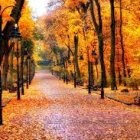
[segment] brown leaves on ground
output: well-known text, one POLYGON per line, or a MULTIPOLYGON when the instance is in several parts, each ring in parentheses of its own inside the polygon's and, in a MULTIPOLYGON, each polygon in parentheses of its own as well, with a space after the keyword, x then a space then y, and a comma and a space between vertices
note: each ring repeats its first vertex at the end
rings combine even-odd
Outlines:
POLYGON ((75 89, 70 85, 65 84, 49 74, 43 71, 39 71, 36 75, 35 79, 30 89, 27 91, 25 96, 22 96, 22 100, 18 101, 15 99, 7 106, 4 109, 4 125, 0 127, 0 139, 5 140, 50 140, 48 139, 55 140, 59 139, 70 140, 117 140, 115 139, 124 140, 139 140, 140 136, 140 113, 139 109, 134 106, 127 106, 108 99, 101 100, 99 96, 95 94, 91 95, 84 94, 88 91, 79 88, 75 89))

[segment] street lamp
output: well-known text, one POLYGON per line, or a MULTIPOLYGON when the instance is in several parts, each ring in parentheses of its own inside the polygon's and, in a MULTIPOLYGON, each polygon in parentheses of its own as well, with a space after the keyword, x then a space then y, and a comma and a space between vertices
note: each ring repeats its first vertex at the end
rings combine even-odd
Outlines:
MULTIPOLYGON (((78 87, 77 86, 77 79, 76 66, 75 58, 73 59, 74 71, 74 76, 73 74, 74 78, 74 88, 78 87)), ((82 61, 83 60, 84 60, 83 54, 80 54, 80 56, 76 56, 80 58, 78 59, 82 61)))
MULTIPOLYGON (((93 87, 92 83, 93 84, 91 80, 91 73, 92 65, 91 61, 89 57, 90 57, 91 54, 92 57, 96 57, 97 53, 96 55, 95 49, 94 51, 93 49, 90 55, 88 51, 88 93, 91 94, 91 88, 93 87)), ((92 74, 92 76, 93 76, 93 75, 92 74)))
POLYGON ((63 62, 62 63, 64 68, 63 75, 63 81, 65 82, 66 81, 65 72, 65 57, 61 58, 63 59, 63 62))
POLYGON ((74 88, 76 88, 77 84, 76 82, 77 80, 76 76, 77 78, 76 69, 75 59, 75 57, 73 61, 74 65, 74 76, 73 74, 74 78, 74 88))
MULTIPOLYGON (((93 58, 94 57, 97 55, 95 51, 96 50, 92 50, 91 54, 90 52, 89 54, 89 47, 88 49, 88 93, 91 94, 91 89, 93 85, 91 83, 91 70, 92 64, 91 66, 90 54, 93 58)), ((95 40, 92 44, 94 47, 96 44, 95 40)))
POLYGON ((30 78, 31 76, 30 81, 31 83, 35 74, 35 63, 33 58, 32 58, 30 63, 31 67, 30 65, 31 71, 30 75, 31 73, 30 78))
MULTIPOLYGON (((21 61, 22 61, 24 65, 24 55, 25 57, 26 62, 25 60, 26 71, 26 81, 25 79, 26 83, 26 88, 28 89, 29 86, 28 81, 28 66, 27 62, 28 56, 28 49, 26 45, 25 48, 23 50, 23 56, 21 57, 23 57, 21 61)), ((22 75, 22 87, 23 95, 24 93, 24 76, 22 75)), ((22 73, 23 74, 23 70, 22 69, 22 73)), ((24 47, 24 46, 23 45, 23 47, 24 47)), ((22 65, 22 67, 23 67, 23 66, 22 65)))
POLYGON ((64 71, 64 75, 63 79, 64 77, 64 83, 65 81, 67 85, 68 83, 68 68, 67 70, 68 66, 68 57, 63 57, 63 61, 64 71))
POLYGON ((23 96, 24 94, 24 57, 27 56, 27 50, 25 49, 28 49, 23 46, 22 47, 21 52, 21 91, 23 96))
MULTIPOLYGON (((6 7, 2 10, 1 9, 1 5, 0 8, 0 61, 2 61, 2 36, 3 38, 2 31, 2 23, 3 19, 2 21, 2 16, 5 10, 9 8, 13 7, 15 6, 11 5, 6 7)), ((0 125, 4 124, 3 123, 2 110, 2 84, 1 71, 1 63, 0 65, 0 125)))
POLYGON ((19 40, 21 37, 21 35, 18 29, 18 27, 16 23, 12 31, 10 36, 11 40, 11 41, 15 43, 15 48, 17 63, 17 100, 20 100, 20 78, 19 63, 19 59, 20 55, 19 52, 21 45, 19 44, 19 40))
POLYGON ((26 70, 27 68, 26 79, 26 88, 28 89, 29 88, 30 80, 29 76, 30 74, 30 69, 29 71, 30 67, 30 56, 28 51, 27 59, 26 70))
POLYGON ((68 59, 67 57, 65 62, 66 72, 66 83, 67 85, 69 81, 68 74, 68 59))
POLYGON ((29 67, 29 85, 31 85, 31 59, 30 55, 28 59, 29 63, 28 61, 29 67))
POLYGON ((89 55, 89 48, 88 50, 88 94, 91 94, 91 65, 89 55))
MULTIPOLYGON (((104 99, 104 91, 103 78, 101 76, 101 99, 104 99)), ((92 50, 92 55, 95 59, 95 60, 96 66, 98 62, 97 58, 97 54, 95 50, 92 50)))

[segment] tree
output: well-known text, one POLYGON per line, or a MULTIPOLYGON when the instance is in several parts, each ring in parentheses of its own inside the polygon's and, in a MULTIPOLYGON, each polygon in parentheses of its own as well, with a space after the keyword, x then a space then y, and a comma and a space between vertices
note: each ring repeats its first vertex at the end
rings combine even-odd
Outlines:
MULTIPOLYGON (((0 32, 0 40, 1 38, 0 43, 0 126, 3 122, 2 117, 2 88, 1 73, 1 68, 2 60, 5 53, 6 55, 9 50, 10 49, 11 49, 8 44, 9 36, 10 31, 13 26, 14 22, 11 20, 12 21, 8 21, 6 24, 6 25, 3 30, 3 39, 0 32)), ((15 7, 12 9, 11 16, 15 21, 17 24, 18 22, 19 21, 22 8, 23 8, 24 0, 16 0, 15 7)), ((2 29, 1 25, 0 25, 0 30, 2 30, 2 29)), ((2 23, 2 21, 0 21, 0 24, 3 24, 2 23)), ((2 17, 1 18, 2 20, 2 17)))
POLYGON ((122 52, 122 63, 123 75, 123 79, 124 77, 123 82, 125 87, 126 85, 126 71, 125 58, 125 52, 123 38, 123 32, 122 31, 123 27, 122 29, 123 25, 123 19, 122 6, 122 0, 119 0, 120 6, 120 40, 122 52))
MULTIPOLYGON (((104 87, 102 86, 107 86, 106 72, 105 68, 104 57, 103 45, 104 46, 103 38, 102 23, 101 9, 100 4, 98 0, 92 1, 94 0, 90 0, 90 8, 91 18, 94 25, 95 30, 98 37, 99 50, 99 54, 101 67, 101 86, 104 87), (97 11, 98 21, 96 20, 95 13, 95 6, 96 4, 97 11)), ((102 88, 101 97, 102 98, 104 98, 104 92, 102 88)))
POLYGON ((110 68, 111 72, 110 70, 111 74, 111 89, 114 90, 118 87, 116 85, 116 81, 115 66, 115 15, 114 11, 115 13, 114 8, 114 0, 110 0, 111 14, 111 48, 110 63, 110 68))
MULTIPOLYGON (((22 16, 19 21, 19 25, 20 31, 22 35, 22 37, 27 39, 32 37, 33 30, 34 28, 34 24, 32 19, 31 18, 31 12, 28 6, 27 7, 27 3, 24 3, 24 6, 22 12, 22 16)), ((7 79, 9 67, 9 56, 11 52, 12 48, 14 45, 13 43, 12 45, 8 47, 6 46, 8 48, 5 48, 4 53, 5 53, 3 61, 3 85, 4 89, 7 89, 7 79)), ((8 43, 9 35, 8 38, 5 40, 4 41, 5 43, 3 44, 7 44, 8 43)), ((13 28, 12 26, 11 29, 13 28)))
MULTIPOLYGON (((94 76, 94 80, 95 84, 102 83, 102 87, 107 86, 107 76, 109 80, 110 78, 109 84, 113 90, 117 88, 116 77, 117 72, 119 84, 121 84, 123 73, 123 60, 125 64, 126 78, 123 78, 126 80, 134 74, 131 74, 139 69, 136 67, 137 61, 140 55, 138 48, 139 43, 139 15, 138 4, 136 0, 132 1, 123 0, 120 7, 120 0, 118 1, 112 0, 108 1, 94 0, 53 0, 51 2, 48 15, 45 15, 45 19, 46 30, 44 35, 43 33, 43 38, 47 45, 48 50, 46 50, 51 52, 51 47, 56 46, 54 47, 66 48, 68 55, 69 60, 73 60, 74 56, 75 46, 78 48, 76 52, 78 57, 82 54, 84 59, 83 61, 78 60, 78 64, 81 78, 86 84, 89 83, 88 78, 89 76, 92 82, 93 80, 93 75, 97 68, 97 76, 94 76), (96 62, 90 60, 92 58, 91 54, 94 49, 96 49, 96 62), (90 45, 94 40, 94 38, 99 40, 94 46, 90 45), (122 59, 123 53, 121 45, 123 41, 124 55, 122 59), (96 68, 92 70, 92 64, 95 64, 96 68), (88 51, 87 51, 88 46, 92 48, 88 51), (100 68, 98 70, 98 64, 100 64, 100 68), (99 78, 97 77, 101 77, 101 82, 99 78), (124 19, 121 21, 121 17, 124 19), (109 22, 111 18, 111 23, 109 22), (89 54, 91 56, 88 58, 89 54), (99 58, 99 63, 97 62, 99 58), (126 47, 124 47, 124 43, 126 47), (89 59, 91 62, 89 63, 89 59), (76 35, 75 37, 74 32, 76 35)), ((68 67, 69 74, 73 72, 73 66, 69 62, 68 67)))

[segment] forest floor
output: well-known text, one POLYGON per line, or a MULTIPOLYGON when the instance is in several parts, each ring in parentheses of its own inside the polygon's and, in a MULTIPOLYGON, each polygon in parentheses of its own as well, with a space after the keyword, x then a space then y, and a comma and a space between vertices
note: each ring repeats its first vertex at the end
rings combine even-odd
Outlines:
MULTIPOLYGON (((109 98, 110 99, 115 100, 115 101, 123 103, 127 105, 137 105, 139 106, 138 102, 135 101, 135 97, 138 100, 140 97, 140 89, 136 90, 133 89, 127 86, 126 87, 121 85, 122 86, 118 86, 117 89, 118 90, 111 90, 111 88, 110 87, 104 88, 105 97, 109 98)), ((91 94, 95 94, 95 93, 99 95, 101 94, 101 89, 99 88, 97 89, 91 89, 91 94)), ((87 92, 86 94, 88 94, 88 89, 87 89, 88 85, 87 87, 88 84, 86 84, 88 83, 84 84, 84 86, 77 86, 78 88, 85 89, 87 90, 87 92)), ((71 83, 74 87, 73 82, 69 82, 70 85, 71 83)))
MULTIPOLYGON (((104 88, 105 96, 116 101, 129 105, 134 105, 132 104, 138 105, 138 103, 136 103, 135 98, 137 98, 137 100, 140 96, 140 90, 133 90, 130 88, 121 86, 119 87, 118 88, 118 89, 113 91, 112 89, 111 91, 110 87, 108 88, 104 88), (128 90, 128 92, 122 92, 122 90, 128 90)), ((95 93, 100 95, 101 91, 100 93, 100 89, 96 91, 92 91, 92 93, 95 93)))
POLYGON ((140 90, 133 90, 132 88, 120 86, 119 88, 118 86, 118 90, 113 91, 109 88, 105 88, 105 95, 110 98, 113 99, 115 99, 124 103, 132 105, 130 104, 136 104, 135 99, 135 97, 139 98, 140 96, 140 90), (128 92, 121 92, 124 90, 128 90, 128 92))
POLYGON ((53 76, 47 72, 43 70, 38 70, 29 90, 26 90, 26 95, 22 96, 22 101, 17 101, 15 97, 3 110, 4 125, 0 126, 0 140, 119 140, 140 140, 140 108, 136 106, 128 106, 114 101, 106 98, 103 100, 101 100, 99 95, 92 93, 92 95, 88 95, 86 89, 78 88, 74 89, 71 84, 67 85, 53 76))

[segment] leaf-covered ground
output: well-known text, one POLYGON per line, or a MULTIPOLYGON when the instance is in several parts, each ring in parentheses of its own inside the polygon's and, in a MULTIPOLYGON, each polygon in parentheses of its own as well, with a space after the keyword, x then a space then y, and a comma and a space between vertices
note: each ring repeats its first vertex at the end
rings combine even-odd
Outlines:
POLYGON ((124 140, 140 140, 140 108, 133 106, 127 106, 114 101, 108 99, 102 100, 100 99, 99 95, 86 95, 86 90, 78 88, 74 89, 72 85, 67 85, 57 79, 48 73, 44 71, 38 71, 34 80, 29 90, 26 91, 26 95, 22 97, 22 101, 17 101, 15 97, 4 109, 4 125, 0 127, 0 139, 3 140, 67 140, 124 140))

